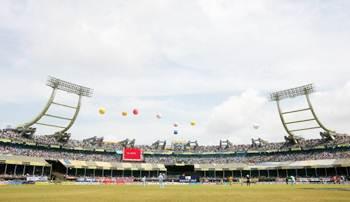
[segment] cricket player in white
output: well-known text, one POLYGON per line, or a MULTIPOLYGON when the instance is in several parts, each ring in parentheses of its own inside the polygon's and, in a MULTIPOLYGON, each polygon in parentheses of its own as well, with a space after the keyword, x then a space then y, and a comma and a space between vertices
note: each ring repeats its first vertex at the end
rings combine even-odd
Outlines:
POLYGON ((143 176, 141 179, 141 180, 143 184, 143 186, 146 186, 146 176, 143 176))
POLYGON ((290 177, 291 181, 291 184, 294 185, 296 184, 296 180, 294 176, 292 176, 290 177))
POLYGON ((164 181, 163 183, 164 177, 162 173, 160 173, 159 178, 158 176, 160 188, 164 188, 164 181))

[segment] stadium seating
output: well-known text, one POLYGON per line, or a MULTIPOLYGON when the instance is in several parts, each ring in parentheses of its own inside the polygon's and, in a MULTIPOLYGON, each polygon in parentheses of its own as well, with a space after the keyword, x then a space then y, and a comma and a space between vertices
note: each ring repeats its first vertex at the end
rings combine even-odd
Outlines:
POLYGON ((94 137, 88 141, 70 140, 64 144, 60 143, 49 137, 35 135, 31 138, 26 138, 11 130, 5 130, 0 133, 0 178, 33 175, 59 176, 60 172, 68 180, 75 180, 79 177, 139 177, 143 176, 156 177, 159 172, 167 172, 169 176, 178 176, 184 173, 217 181, 230 176, 240 178, 248 174, 260 180, 271 180, 271 177, 278 179, 290 175, 309 177, 341 175, 349 176, 350 168, 350 138, 346 135, 336 135, 334 140, 315 139, 302 141, 296 145, 290 145, 284 142, 274 143, 235 145, 231 143, 223 147, 212 145, 207 146, 199 145, 196 140, 196 147, 183 147, 183 150, 143 145, 134 145, 144 150, 144 162, 122 162, 121 154, 123 148, 130 144, 109 143, 103 142, 101 137, 97 145, 93 140, 98 139, 94 137))

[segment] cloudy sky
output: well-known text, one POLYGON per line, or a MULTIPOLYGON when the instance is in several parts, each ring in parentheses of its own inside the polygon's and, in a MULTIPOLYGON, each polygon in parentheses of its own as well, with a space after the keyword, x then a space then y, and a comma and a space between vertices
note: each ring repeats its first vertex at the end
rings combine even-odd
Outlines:
MULTIPOLYGON (((103 1, 11 1, 1 0, 0 5, 0 99, 0 127, 15 126, 34 117, 45 104, 51 89, 45 85, 48 75, 93 88, 94 92, 93 98, 84 98, 81 112, 76 123, 71 130, 73 138, 78 139, 93 136, 103 136, 108 140, 116 141, 126 138, 136 138, 138 144, 150 143, 158 139, 175 140, 198 140, 200 144, 218 144, 220 139, 228 139, 235 143, 249 143, 251 137, 261 137, 270 141, 282 141, 285 132, 280 122, 275 104, 267 100, 269 92, 311 83, 315 84, 317 91, 311 98, 322 122, 328 127, 342 133, 350 132, 350 1, 293 1, 173 0, 129 1, 125 0, 103 1), (140 110, 140 116, 121 117, 122 110, 130 112, 134 107, 140 110), (106 107, 107 113, 101 117, 97 111, 99 107, 106 107), (178 135, 173 134, 173 122, 179 123, 178 135), (189 125, 192 119, 198 123, 194 128, 189 125), (154 116, 160 112, 164 118, 158 119, 154 116), (253 130, 253 123, 259 124, 259 129, 253 130)), ((305 105, 304 100, 297 98, 283 103, 285 109, 294 109, 305 105)), ((76 97, 62 93, 57 97, 61 102, 73 103, 76 97)), ((299 134, 308 138, 317 137, 317 130, 299 134)), ((52 107, 52 113, 67 114, 72 112, 52 107)), ((50 133, 49 129, 38 126, 39 134, 50 133)), ((288 117, 292 120, 301 117, 288 117)), ((56 121, 46 120, 51 123, 56 121)))

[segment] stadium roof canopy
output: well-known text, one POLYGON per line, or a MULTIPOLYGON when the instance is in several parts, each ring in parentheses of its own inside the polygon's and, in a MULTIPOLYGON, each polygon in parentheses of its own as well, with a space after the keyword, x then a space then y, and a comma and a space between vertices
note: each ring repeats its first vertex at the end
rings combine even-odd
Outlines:
POLYGON ((65 160, 58 160, 67 168, 79 168, 94 169, 115 170, 136 170, 153 171, 151 170, 157 171, 155 170, 162 171, 166 171, 164 164, 143 163, 128 163, 122 162, 124 163, 118 162, 111 162, 91 161, 87 161, 69 160, 63 159, 65 160))
POLYGON ((4 155, 0 155, 0 163, 17 165, 21 165, 38 166, 52 166, 47 162, 45 160, 45 159, 34 157, 22 156, 4 155))
POLYGON ((327 159, 325 160, 319 160, 297 161, 274 162, 266 162, 258 164, 245 164, 241 163, 223 164, 195 164, 194 166, 196 171, 212 171, 235 170, 264 170, 287 169, 293 169, 316 168, 320 168, 343 167, 350 167, 350 159, 327 159))

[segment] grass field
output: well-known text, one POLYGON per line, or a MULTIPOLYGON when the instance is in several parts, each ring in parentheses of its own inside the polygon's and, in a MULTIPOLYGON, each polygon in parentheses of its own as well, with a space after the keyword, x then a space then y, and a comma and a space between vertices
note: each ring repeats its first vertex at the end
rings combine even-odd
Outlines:
POLYGON ((98 186, 92 185, 87 186, 67 185, 9 185, 7 186, 0 186, 0 201, 12 202, 16 201, 21 202, 41 202, 60 201, 83 202, 94 202, 101 201, 105 202, 120 201, 189 201, 218 201, 223 202, 227 201, 246 202, 280 202, 289 201, 317 202, 321 201, 328 202, 335 202, 339 201, 346 202, 350 201, 350 185, 297 185, 293 186, 281 185, 256 185, 249 187, 237 185, 228 186, 222 185, 185 185, 181 186, 177 185, 167 186, 162 190, 156 185, 144 187, 136 185, 102 185, 98 186))

